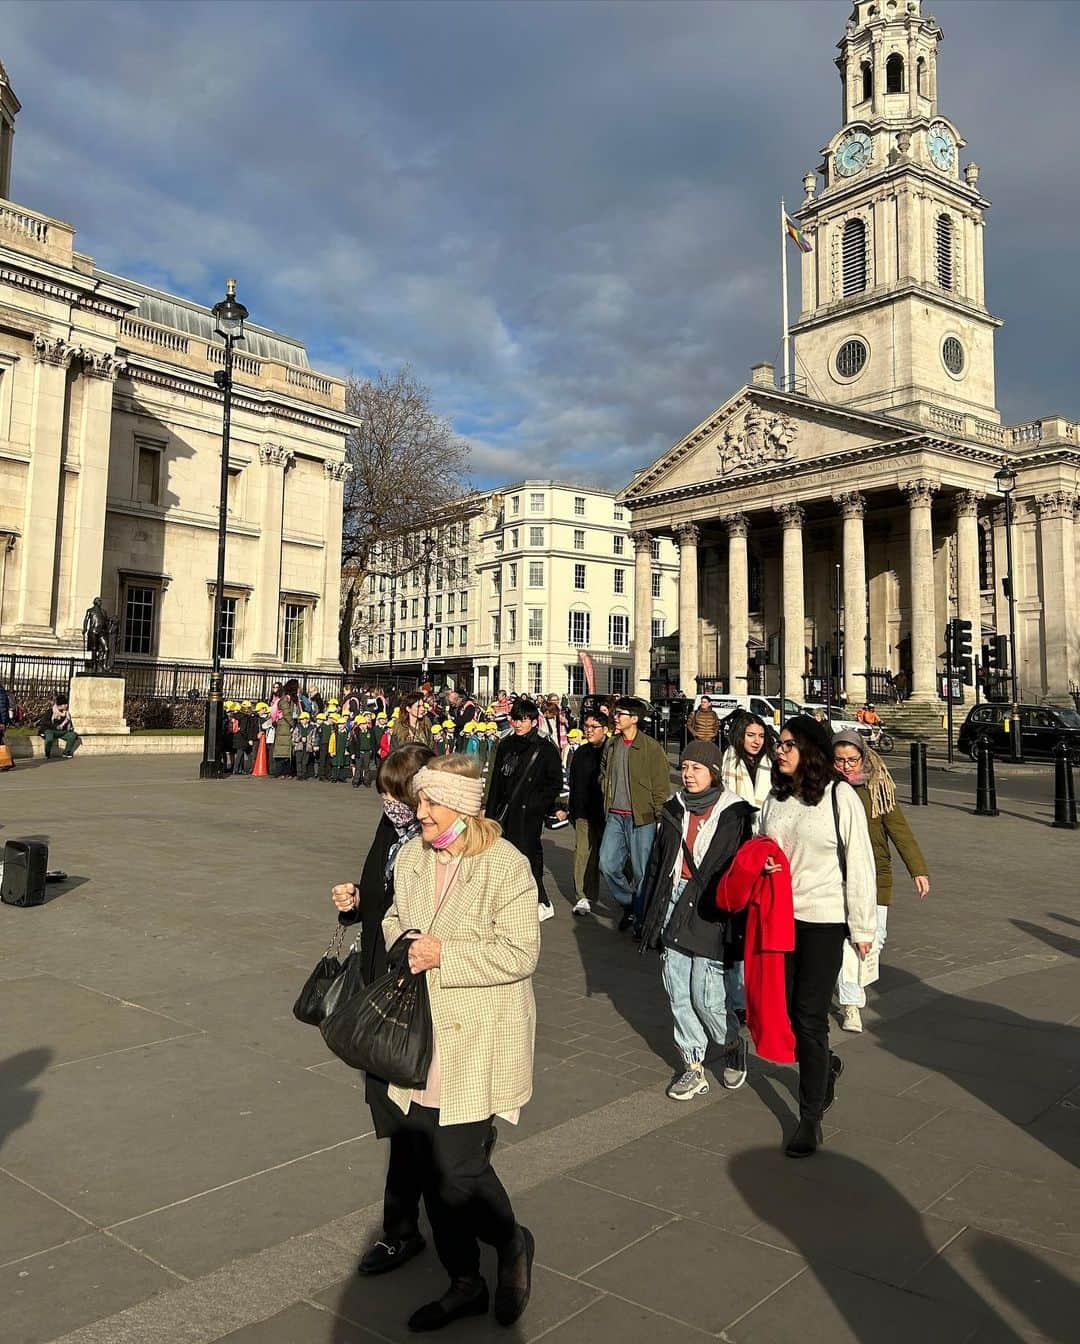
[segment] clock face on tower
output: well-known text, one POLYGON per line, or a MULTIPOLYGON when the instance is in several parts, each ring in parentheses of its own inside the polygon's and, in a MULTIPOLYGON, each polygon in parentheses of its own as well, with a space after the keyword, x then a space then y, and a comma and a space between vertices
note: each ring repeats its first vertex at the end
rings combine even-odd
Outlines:
POLYGON ((954 165, 956 152, 956 143, 951 132, 945 125, 935 124, 929 129, 927 141, 929 153, 933 163, 940 171, 950 171, 954 165))
POLYGON ((863 132, 855 132, 844 139, 836 150, 835 157, 838 174, 844 177, 849 177, 858 173, 870 162, 872 154, 872 143, 868 135, 863 132))

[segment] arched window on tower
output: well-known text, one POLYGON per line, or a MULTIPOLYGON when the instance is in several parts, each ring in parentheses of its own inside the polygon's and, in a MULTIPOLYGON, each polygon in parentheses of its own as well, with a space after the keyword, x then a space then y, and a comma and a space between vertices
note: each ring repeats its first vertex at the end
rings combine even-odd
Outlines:
POLYGON ((904 93, 904 57, 898 53, 893 53, 886 60, 886 93, 892 93, 904 93))
POLYGON ((923 97, 928 96, 927 83, 927 72, 926 61, 924 57, 919 57, 917 61, 916 72, 916 90, 918 95, 923 97))
POLYGON ((952 219, 946 214, 942 214, 937 217, 936 226, 936 262, 937 282, 943 289, 950 290, 954 289, 954 228, 952 219))
POLYGON ((862 101, 869 101, 873 96, 873 68, 871 62, 865 61, 861 64, 862 88, 862 101))
POLYGON ((859 218, 853 218, 846 221, 844 225, 842 242, 842 295, 846 297, 860 293, 867 289, 867 242, 865 222, 859 218))

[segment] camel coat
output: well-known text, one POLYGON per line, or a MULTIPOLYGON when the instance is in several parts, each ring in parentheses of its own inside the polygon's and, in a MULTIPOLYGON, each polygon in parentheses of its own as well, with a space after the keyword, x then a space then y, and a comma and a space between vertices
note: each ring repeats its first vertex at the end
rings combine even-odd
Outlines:
MULTIPOLYGON (((388 949, 407 929, 431 933, 441 941, 441 966, 426 972, 433 1021, 441 1064, 440 1125, 470 1123, 514 1111, 531 1097, 536 1012, 531 979, 539 958, 540 942, 536 885, 527 860, 508 842, 500 838, 484 854, 462 860, 459 874, 442 908, 434 914, 436 853, 416 838, 401 848, 394 867, 394 899, 382 925, 388 949)), ((411 1102, 411 1089, 389 1086, 389 1098, 406 1114, 411 1102)))

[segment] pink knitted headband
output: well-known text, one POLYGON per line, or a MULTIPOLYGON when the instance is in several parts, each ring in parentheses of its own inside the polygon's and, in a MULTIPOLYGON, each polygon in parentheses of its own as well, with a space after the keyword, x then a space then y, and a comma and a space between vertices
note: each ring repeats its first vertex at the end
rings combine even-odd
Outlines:
POLYGON ((415 777, 415 787, 432 802, 447 807, 463 816, 478 816, 483 803, 483 783, 478 779, 444 770, 435 770, 425 766, 418 771, 415 777))

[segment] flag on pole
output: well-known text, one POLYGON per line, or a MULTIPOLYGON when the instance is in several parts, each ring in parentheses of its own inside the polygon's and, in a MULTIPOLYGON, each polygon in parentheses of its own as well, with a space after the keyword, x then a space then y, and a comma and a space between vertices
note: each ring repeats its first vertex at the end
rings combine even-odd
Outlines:
POLYGON ((791 219, 785 212, 784 219, 787 236, 794 242, 801 252, 808 253, 813 251, 813 246, 796 222, 791 219))

